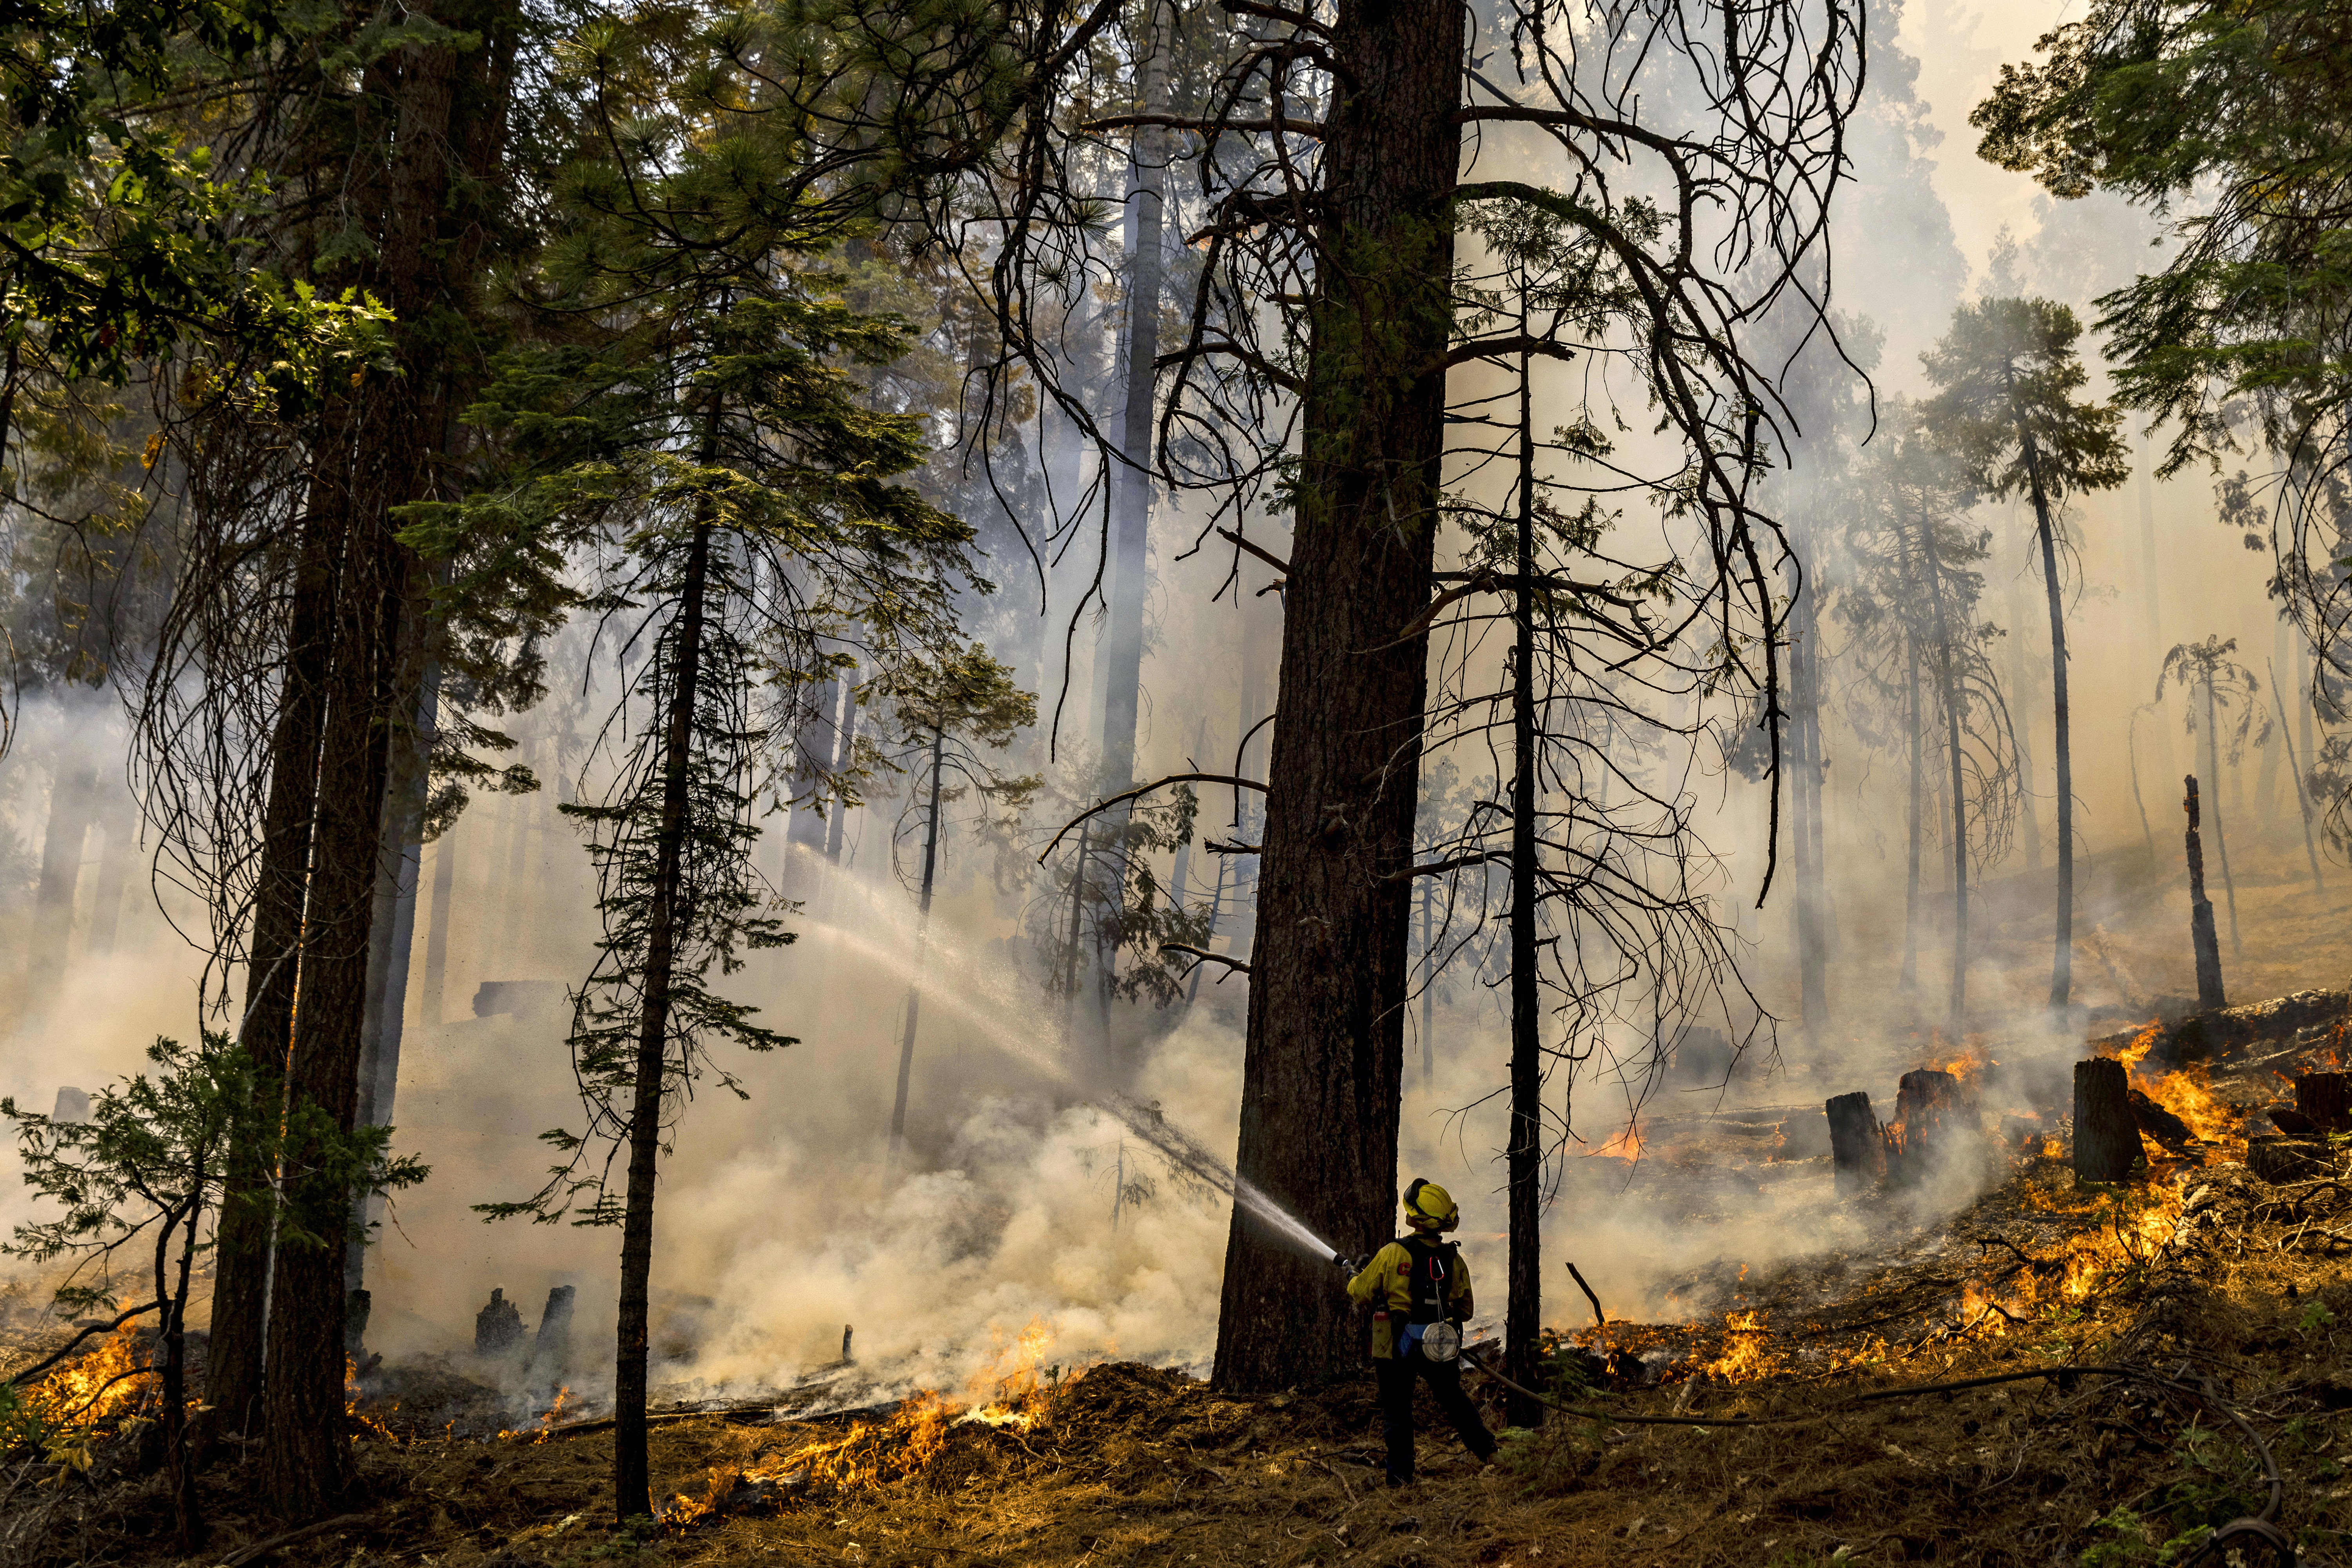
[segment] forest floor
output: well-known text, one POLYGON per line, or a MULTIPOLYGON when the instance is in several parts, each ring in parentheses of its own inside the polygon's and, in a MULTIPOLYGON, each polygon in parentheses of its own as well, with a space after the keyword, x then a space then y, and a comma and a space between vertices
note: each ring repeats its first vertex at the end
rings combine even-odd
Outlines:
POLYGON ((1177 1565, 1768 1564, 1912 1561, 2117 1566, 2178 1561, 2206 1528, 2265 1510, 2265 1449, 2282 1484, 2273 1517, 2315 1562, 2340 1561, 2352 1526, 2352 1481, 2341 1465, 2352 1409, 2351 1186, 2333 1174, 2273 1186, 2235 1164, 2163 1160, 2144 1185, 2078 1187, 2065 1162, 2037 1151, 1963 1212, 1873 1253, 1812 1259, 1756 1282, 1745 1304, 1692 1324, 1609 1324, 1616 1378, 1563 1346, 1559 1394, 1587 1412, 1507 1439, 1499 1463, 1481 1469, 1424 1409, 1421 1480, 1407 1490, 1382 1487, 1370 1384, 1236 1398, 1165 1369, 1106 1364, 1058 1383, 1030 1381, 976 1410, 924 1398, 885 1411, 774 1424, 711 1414, 661 1422, 652 1438, 660 1523, 625 1530, 609 1503, 610 1427, 465 1437, 385 1400, 360 1406, 362 1495, 331 1529, 256 1553, 275 1531, 252 1514, 253 1460, 214 1465, 202 1488, 215 1533, 202 1554, 173 1554, 161 1477, 142 1470, 136 1429, 100 1441, 88 1467, 21 1458, 0 1473, 0 1562, 15 1564, 415 1563, 425 1568, 587 1568, 590 1564, 1177 1565), (1990 1377, 2008 1382, 1891 1398, 1909 1386, 1990 1377), (2121 1365, 2131 1376, 2057 1371, 2121 1365))

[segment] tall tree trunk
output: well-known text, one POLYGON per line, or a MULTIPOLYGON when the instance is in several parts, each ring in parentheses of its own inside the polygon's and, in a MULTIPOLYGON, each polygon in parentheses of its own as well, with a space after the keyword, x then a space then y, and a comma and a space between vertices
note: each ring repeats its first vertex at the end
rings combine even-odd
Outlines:
POLYGON ((2313 807, 2306 792, 2301 766, 2273 664, 2268 668, 2274 705, 2278 712, 2281 739, 2286 751, 2290 771, 2294 776, 2294 796, 2300 816, 2306 853, 2314 881, 2314 894, 2324 894, 2325 884, 2313 831, 2313 807))
POLYGON ((84 947, 86 958, 103 959, 112 956, 118 934, 121 904, 137 852, 140 814, 137 801, 126 794, 116 794, 101 816, 103 844, 94 884, 90 915, 84 947))
MULTIPOLYGON (((1319 246, 1279 681, 1282 705, 1268 778, 1237 1156, 1238 1171, 1336 1246, 1360 1249, 1386 1237, 1393 1224, 1414 810, 1426 682, 1426 636, 1399 637, 1428 603, 1445 441, 1444 353, 1452 335, 1453 214, 1460 152, 1457 108, 1466 27, 1463 8, 1439 0, 1342 1, 1328 38, 1339 70, 1324 132, 1319 246)), ((1259 1391, 1318 1383, 1361 1365, 1358 1318, 1333 1287, 1328 1261, 1293 1249, 1235 1208, 1230 1228, 1213 1380, 1223 1389, 1259 1391)))
MULTIPOLYGON (((1534 440, 1529 355, 1521 353, 1519 370, 1519 479, 1515 617, 1510 944, 1511 980, 1510 1121, 1507 1149, 1509 1269, 1504 1350, 1510 1378, 1523 1385, 1537 1385, 1541 1286, 1538 1185, 1541 1158, 1540 999, 1536 925, 1538 837, 1535 820, 1538 766, 1534 635, 1534 440)), ((1515 1387, 1507 1395, 1507 1425, 1530 1428, 1542 1425, 1543 1406, 1515 1387)), ((1528 330, 1523 305, 1521 334, 1528 330)))
POLYGON ((215 1282, 205 1397, 228 1435, 250 1435, 259 1430, 270 1248, 275 1228, 274 1162, 263 1145, 274 1137, 282 1110, 313 841, 320 736, 324 726, 333 622, 340 589, 347 518, 341 497, 323 480, 314 486, 298 549, 285 660, 270 754, 271 778, 264 812, 239 1044, 252 1058, 255 1103, 226 1155, 222 1208, 216 1223, 215 1282))
POLYGON ((1438 970, 1437 956, 1433 945, 1433 915, 1434 880, 1422 877, 1420 894, 1420 931, 1423 969, 1421 1011, 1422 1080, 1424 1090, 1433 1086, 1434 1073, 1433 1005, 1438 970))
POLYGON ((450 927, 453 913, 456 861, 452 828, 446 828, 435 840, 433 852, 435 864, 421 998, 424 1016, 429 1025, 438 1028, 446 1019, 445 1000, 450 927))
MULTIPOLYGON (((848 768, 853 758, 858 709, 854 679, 845 677, 842 683, 843 691, 835 761, 836 770, 848 768)), ((826 859, 836 865, 840 862, 847 810, 846 806, 837 802, 829 816, 824 848, 826 859)))
POLYGON ((2209 669, 2203 683, 2207 715, 2206 733, 2209 769, 2207 801, 2225 890, 2233 961, 2242 961, 2242 949, 2221 799, 2221 768, 2217 706, 2212 677, 2209 669))
POLYGON ((1945 714, 1948 774, 1953 922, 1952 954, 1948 1028, 1949 1039, 1957 1044, 1965 1035, 1969 924, 1968 839, 1962 727, 1963 688, 1955 667, 1956 653, 1949 613, 1944 599, 1940 560, 1935 544, 1932 523, 1922 509, 1919 545, 1927 569, 1927 580, 1937 647, 1937 669, 1939 701, 1945 714))
POLYGON ((1818 610, 1822 588, 1817 581, 1803 593, 1797 608, 1799 652, 1791 661, 1794 748, 1797 753, 1792 802, 1798 820, 1794 912, 1798 929, 1801 1022, 1811 1037, 1822 1038, 1831 1023, 1826 986, 1827 937, 1824 891, 1825 848, 1820 716, 1822 681, 1818 610))
MULTIPOLYGON (((1148 124, 1134 131, 1129 169, 1132 222, 1122 361, 1120 463, 1112 477, 1115 500, 1104 689, 1101 695, 1104 794, 1120 794, 1134 783, 1142 632, 1147 585, 1148 536, 1153 488, 1150 468, 1153 443, 1155 369, 1164 269, 1163 204, 1168 136, 1165 127, 1148 124)), ((1147 115, 1167 112, 1167 0, 1146 0, 1142 110, 1147 115)))
POLYGON ((35 900, 33 923, 26 950, 28 963, 26 977, 27 997, 53 997, 65 979, 84 848, 92 819, 99 778, 97 763, 61 758, 52 777, 35 900))
MULTIPOLYGON (((395 717, 399 627, 413 558, 395 542, 381 499, 392 482, 382 467, 418 455, 406 449, 407 424, 378 409, 365 416, 352 467, 369 490, 355 508, 351 556, 340 601, 320 752, 313 865, 301 946, 299 1004, 285 1083, 290 1117, 311 1113, 341 1133, 356 1124, 360 1055, 392 725, 395 717)), ((273 1250, 265 1370, 266 1484, 270 1505, 287 1519, 309 1519, 341 1500, 352 1479, 351 1447, 345 1427, 344 1253, 353 1192, 320 1166, 324 1128, 307 1129, 290 1121, 280 1188, 279 1243, 273 1250)), ((383 392, 382 403, 403 402, 398 392, 383 392)))
POLYGON ((928 939, 928 927, 933 895, 939 837, 943 758, 943 727, 935 725, 931 752, 926 831, 914 965, 905 1003, 904 1025, 889 1131, 888 1165, 895 1170, 902 1149, 921 998, 920 979, 928 939))
POLYGON ((2072 930, 2074 892, 2068 657, 2065 635, 2063 599, 2055 549, 2053 521, 2042 477, 2036 443, 2030 430, 2020 429, 2044 574, 2052 648, 2057 826, 2057 884, 2053 979, 2049 1005, 2054 1013, 2067 1008, 2071 998, 2072 930))
POLYGON ((1906 638, 1906 716, 1909 768, 1906 818, 1906 888, 1905 941, 1900 984, 1906 993, 1916 991, 1917 984, 1918 922, 1921 885, 1923 763, 1919 658, 1916 640, 1906 638))
MULTIPOLYGON (((431 736, 436 723, 440 680, 438 660, 434 655, 424 572, 415 577, 415 593, 403 609, 402 659, 395 687, 395 706, 409 718, 394 729, 389 756, 379 855, 381 863, 373 915, 357 1083, 355 1125, 388 1126, 392 1124, 404 1026, 405 998, 414 941, 424 815, 429 779, 431 736)), ((367 1231, 381 1202, 376 1194, 354 1194, 352 1232, 346 1246, 346 1291, 356 1291, 363 1285, 367 1231)))
POLYGON ((2195 774, 2185 775, 2185 856, 2190 893, 2192 954, 2199 989, 2200 1010, 2210 1012, 2227 1007, 2226 991, 2221 969, 2212 907, 2205 888, 2200 832, 2200 791, 2195 774))
MULTIPOLYGON (((615 1514, 624 1521, 651 1514, 646 1406, 648 1372, 649 1286, 671 992, 683 915, 680 898, 689 804, 695 712, 700 680, 712 524, 706 517, 697 521, 690 542, 677 613, 676 673, 664 721, 661 809, 648 900, 647 937, 627 1141, 629 1150, 621 1257, 615 1387, 615 1514)), ((704 462, 715 449, 717 410, 715 398, 704 462)))

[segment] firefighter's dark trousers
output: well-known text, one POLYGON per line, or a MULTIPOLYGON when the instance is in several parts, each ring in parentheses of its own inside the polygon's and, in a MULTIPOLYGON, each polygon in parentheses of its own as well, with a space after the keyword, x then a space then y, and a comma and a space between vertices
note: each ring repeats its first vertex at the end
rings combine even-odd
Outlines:
POLYGON ((1415 1472, 1413 1399, 1415 1378, 1426 1379, 1441 1409, 1451 1420, 1465 1446, 1483 1461, 1493 1455, 1496 1443, 1460 1385, 1459 1363, 1435 1364, 1426 1361, 1416 1343, 1402 1358, 1374 1359, 1379 1397, 1383 1417, 1387 1474, 1392 1484, 1412 1480, 1415 1472))

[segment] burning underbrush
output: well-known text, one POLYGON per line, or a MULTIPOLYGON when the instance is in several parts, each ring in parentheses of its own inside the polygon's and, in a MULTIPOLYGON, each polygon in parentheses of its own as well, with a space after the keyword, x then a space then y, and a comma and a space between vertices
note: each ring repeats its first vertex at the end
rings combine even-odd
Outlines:
MULTIPOLYGON (((2151 1133, 2139 1179, 2110 1186, 2077 1183, 2065 1157, 2071 1126, 1988 1051, 1940 1061, 1977 1118, 1985 1184, 1975 1197, 1922 1206, 1899 1179, 1838 1197, 1820 1127, 1798 1106, 1657 1121, 1622 1176, 1691 1206, 1774 1200, 1839 1224, 1834 1239, 1682 1277, 1660 1322, 1576 1319, 1548 1337, 1539 1385, 1559 1408, 1540 1430, 1507 1434, 1499 1464, 1481 1470, 1425 1409, 1419 1485, 1398 1492, 1380 1485, 1377 1414, 1368 1379, 1260 1397, 1226 1396, 1177 1372, 1119 1363, 1062 1370, 1043 1324, 1005 1346, 971 1384, 810 1416, 808 1404, 890 1387, 891 1369, 841 1364, 791 1394, 727 1409, 657 1413, 652 1435, 657 1518, 612 1518, 610 1424, 561 1389, 478 1430, 442 1416, 464 1388, 370 1379, 353 1406, 366 1493, 336 1528, 272 1551, 286 1564, 414 1563, 439 1568, 581 1568, 608 1563, 1086 1565, 1143 1562, 1206 1568, 1345 1563, 1398 1568, 1616 1563, 1747 1565, 1921 1561, 2126 1568, 2187 1559, 2215 1528, 2251 1515, 2275 1522, 2315 1560, 2341 1560, 2351 1530, 2352 1190, 2344 1136, 2311 1138, 2309 1176, 2268 1181, 2240 1163, 2326 1039, 2184 1051, 2173 1030, 2106 1041, 2142 1095, 2187 1130, 2169 1145, 2151 1133)), ((167 1503, 135 1445, 111 1436, 82 1468, 21 1450, 0 1477, 0 1560, 16 1565, 151 1561, 167 1503)), ((255 1458, 227 1453, 203 1478, 221 1562, 275 1528, 249 1515, 255 1458)), ((1499 1427, 1504 1390, 1474 1372, 1468 1385, 1499 1427)))

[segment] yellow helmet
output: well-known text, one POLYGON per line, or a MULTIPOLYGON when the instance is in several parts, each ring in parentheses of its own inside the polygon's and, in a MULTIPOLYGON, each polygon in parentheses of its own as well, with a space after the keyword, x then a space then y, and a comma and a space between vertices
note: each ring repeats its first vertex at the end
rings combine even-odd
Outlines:
POLYGON ((1454 1228, 1459 1221, 1458 1207, 1445 1188, 1416 1176, 1406 1189, 1402 1202, 1408 1224, 1415 1228, 1443 1231, 1454 1228))

